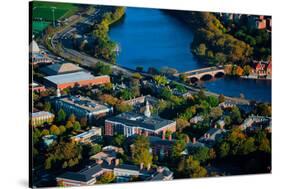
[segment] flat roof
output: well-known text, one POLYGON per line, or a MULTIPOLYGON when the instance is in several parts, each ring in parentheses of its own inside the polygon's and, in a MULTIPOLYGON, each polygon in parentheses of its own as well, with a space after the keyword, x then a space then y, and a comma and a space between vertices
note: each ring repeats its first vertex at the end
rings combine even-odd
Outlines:
POLYGON ((52 82, 52 83, 59 84, 69 83, 76 82, 84 80, 90 80, 96 78, 91 74, 83 71, 79 71, 81 72, 70 73, 58 75, 49 76, 43 77, 46 79, 52 82))
POLYGON ((111 107, 104 105, 98 102, 87 97, 79 96, 68 96, 58 99, 58 100, 72 105, 75 106, 79 107, 83 109, 85 109, 91 112, 99 112, 110 111, 110 109, 111 107))
POLYGON ((38 111, 40 112, 36 112, 32 113, 32 117, 36 117, 47 116, 53 116, 55 115, 51 113, 46 111, 38 111))

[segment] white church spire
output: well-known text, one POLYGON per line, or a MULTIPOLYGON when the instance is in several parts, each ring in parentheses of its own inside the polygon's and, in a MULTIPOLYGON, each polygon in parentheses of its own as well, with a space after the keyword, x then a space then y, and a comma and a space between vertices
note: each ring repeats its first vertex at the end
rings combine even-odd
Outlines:
POLYGON ((146 101, 146 107, 144 113, 144 114, 146 117, 150 117, 151 115, 149 103, 150 102, 146 101))

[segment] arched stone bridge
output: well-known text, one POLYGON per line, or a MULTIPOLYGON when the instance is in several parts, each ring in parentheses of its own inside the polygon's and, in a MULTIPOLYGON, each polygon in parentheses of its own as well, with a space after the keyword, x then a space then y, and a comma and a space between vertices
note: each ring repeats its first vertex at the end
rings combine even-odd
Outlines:
POLYGON ((183 74, 187 75, 188 78, 192 81, 198 81, 204 79, 204 78, 209 79, 225 74, 224 68, 222 67, 217 67, 213 66, 215 67, 210 67, 199 69, 189 71, 175 74, 174 76, 178 76, 183 74))

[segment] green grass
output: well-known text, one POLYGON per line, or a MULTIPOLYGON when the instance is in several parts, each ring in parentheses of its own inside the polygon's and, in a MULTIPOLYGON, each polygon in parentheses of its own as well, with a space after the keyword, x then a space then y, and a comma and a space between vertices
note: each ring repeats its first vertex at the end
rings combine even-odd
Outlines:
POLYGON ((39 21, 32 21, 32 27, 33 33, 37 33, 35 34, 42 32, 47 26, 48 28, 48 25, 52 22, 48 22, 42 21, 43 22, 39 21))
POLYGON ((34 3, 33 1, 33 6, 32 10, 33 16, 33 20, 37 20, 37 19, 41 18, 45 21, 52 21, 53 19, 53 15, 52 11, 53 7, 55 7, 54 16, 56 20, 59 19, 69 16, 79 9, 78 8, 76 5, 67 3, 62 3, 44 2, 39 2, 35 1, 34 3))

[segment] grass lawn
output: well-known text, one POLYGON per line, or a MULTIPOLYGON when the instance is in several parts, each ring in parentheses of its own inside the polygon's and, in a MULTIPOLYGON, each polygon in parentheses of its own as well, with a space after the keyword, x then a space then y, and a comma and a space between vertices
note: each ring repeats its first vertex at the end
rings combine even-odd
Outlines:
POLYGON ((55 19, 59 19, 70 16, 72 14, 78 9, 77 5, 66 3, 62 3, 44 2, 35 2, 37 1, 33 2, 33 6, 32 10, 33 16, 33 20, 38 20, 36 19, 41 18, 45 21, 52 21, 53 17, 52 9, 54 8, 54 15, 55 19))
POLYGON ((33 33, 37 34, 43 31, 51 22, 49 22, 41 21, 43 22, 39 21, 32 21, 32 27, 33 33))

